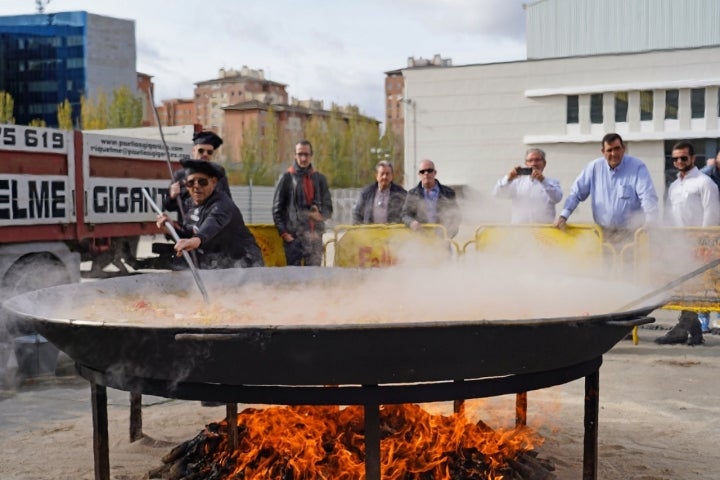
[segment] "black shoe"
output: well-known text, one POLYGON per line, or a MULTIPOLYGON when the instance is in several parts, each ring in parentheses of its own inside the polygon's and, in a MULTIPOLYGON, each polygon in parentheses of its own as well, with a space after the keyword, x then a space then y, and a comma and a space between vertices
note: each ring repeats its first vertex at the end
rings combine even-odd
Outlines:
POLYGON ((697 335, 691 335, 689 339, 687 341, 687 345, 692 346, 699 345, 705 342, 703 338, 701 333, 697 335))
POLYGON ((687 331, 680 331, 673 329, 666 334, 662 336, 655 339, 655 343, 660 344, 685 344, 688 340, 688 335, 687 331))

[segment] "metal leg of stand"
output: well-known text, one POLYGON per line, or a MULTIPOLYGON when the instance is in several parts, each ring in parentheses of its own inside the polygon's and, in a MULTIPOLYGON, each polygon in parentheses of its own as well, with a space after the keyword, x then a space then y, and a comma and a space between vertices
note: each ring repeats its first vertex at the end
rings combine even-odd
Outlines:
POLYGON ((143 437, 142 424, 142 394, 134 392, 130 392, 130 408, 129 431, 129 440, 131 443, 139 440, 143 437))
POLYGON ((93 448, 95 471, 95 480, 110 480, 109 451, 108 420, 107 407, 107 391, 105 386, 99 385, 91 381, 91 397, 93 428, 93 448))
POLYGON ((227 448, 229 453, 234 452, 238 447, 239 442, 237 421, 238 421, 238 403, 226 403, 226 417, 228 437, 227 448))
POLYGON ((365 429, 365 451, 366 457, 365 462, 366 480, 381 480, 380 461, 380 404, 368 403, 364 405, 365 429))
POLYGON ((515 426, 518 427, 527 425, 527 392, 516 393, 516 415, 515 426))
POLYGON ((598 431, 599 409, 599 369, 585 377, 585 401, 584 424, 584 446, 583 469, 583 480, 597 480, 598 456, 598 431))

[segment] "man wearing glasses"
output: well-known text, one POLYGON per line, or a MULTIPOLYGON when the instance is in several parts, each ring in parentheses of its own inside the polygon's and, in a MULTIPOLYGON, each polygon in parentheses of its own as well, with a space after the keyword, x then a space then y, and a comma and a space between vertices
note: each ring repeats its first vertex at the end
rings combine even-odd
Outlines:
POLYGON ((625 145, 619 134, 609 132, 602 140, 602 156, 589 163, 575 180, 559 217, 555 220, 554 225, 563 229, 569 217, 580 203, 590 197, 593 219, 603 230, 604 239, 619 249, 625 244, 632 241, 635 230, 647 224, 655 224, 658 219, 658 198, 649 172, 645 164, 639 159, 625 153, 625 145))
MULTIPOLYGON (((256 267, 264 265, 262 253, 253 236, 245 224, 241 213, 228 194, 218 191, 219 180, 224 173, 221 166, 211 162, 200 160, 183 160, 184 178, 183 182, 191 202, 191 208, 186 212, 188 221, 176 226, 176 230, 180 239, 174 246, 177 256, 181 256, 183 251, 196 251, 199 267, 205 269, 218 269, 240 267, 256 267)), ((168 216, 164 214, 157 217, 157 224, 160 228, 168 220, 168 216)))
MULTIPOLYGON (((182 216, 188 209, 192 208, 192 202, 183 182, 185 178, 185 169, 180 169, 175 171, 172 182, 170 186, 168 196, 164 199, 163 208, 169 211, 177 211, 182 216), (180 201, 176 200, 179 196, 180 201)), ((193 139, 192 159, 209 162, 212 158, 216 151, 223 143, 223 139, 211 131, 194 132, 193 139)), ((221 175, 218 185, 218 189, 231 197, 228 181, 223 167, 216 164, 218 171, 221 175)))
POLYGON ((437 172, 433 162, 427 159, 421 161, 418 173, 420 180, 417 186, 409 190, 402 211, 402 219, 404 224, 414 230, 420 229, 423 224, 440 224, 444 226, 449 238, 453 238, 458 232, 461 219, 460 209, 456 199, 456 194, 453 189, 440 183, 436 178, 437 172))
MULTIPOLYGON (((710 177, 702 173, 695 165, 694 146, 688 142, 679 142, 673 146, 671 153, 674 167, 678 170, 677 178, 668 188, 666 211, 670 226, 679 227, 710 227, 720 225, 720 196, 717 186, 710 177)), ((703 328, 697 312, 682 311, 678 323, 665 335, 656 339, 655 342, 661 344, 671 344, 686 343, 690 345, 697 345, 703 343, 703 328)))
POLYGON ((314 169, 312 163, 313 152, 311 143, 305 139, 295 144, 295 158, 293 164, 279 179, 275 189, 272 211, 274 223, 283 242, 287 266, 318 266, 322 265, 323 251, 322 237, 325 230, 325 221, 331 218, 333 211, 332 200, 326 177, 314 169))

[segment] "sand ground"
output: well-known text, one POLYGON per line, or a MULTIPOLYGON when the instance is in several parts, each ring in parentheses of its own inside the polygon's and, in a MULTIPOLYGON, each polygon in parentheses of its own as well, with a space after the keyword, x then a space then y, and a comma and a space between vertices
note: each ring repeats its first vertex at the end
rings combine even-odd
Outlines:
MULTIPOLYGON (((657 345, 651 341, 674 323, 676 312, 656 311, 657 324, 641 328, 639 346, 623 340, 606 354, 600 372, 599 466, 598 479, 603 480, 633 479, 640 480, 720 479, 720 335, 706 335, 706 344, 697 347, 657 345)), ((4 480, 37 479, 93 479, 92 429, 89 386, 84 380, 71 374, 27 380, 15 391, 0 392, 0 478, 4 480)), ((151 469, 161 465, 161 457, 177 444, 194 436, 209 422, 222 420, 224 407, 201 407, 200 403, 143 396, 143 428, 146 438, 133 444, 128 441, 129 394, 108 388, 111 475, 114 480, 140 480, 151 469)), ((563 385, 528 393, 528 423, 540 431, 547 441, 538 450, 541 456, 553 460, 559 479, 582 479, 583 415, 583 379, 563 385)), ((469 401, 468 408, 493 425, 510 424, 514 416, 514 396, 469 401)), ((441 410, 450 405, 434 405, 441 410)))

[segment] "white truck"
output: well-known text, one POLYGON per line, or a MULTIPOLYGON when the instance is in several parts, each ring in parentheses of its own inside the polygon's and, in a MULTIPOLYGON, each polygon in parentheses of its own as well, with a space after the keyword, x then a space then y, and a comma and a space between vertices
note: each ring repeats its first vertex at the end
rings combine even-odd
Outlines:
MULTIPOLYGON (((167 147, 159 140, 112 136, 92 133, 0 124, 0 301, 22 292, 54 285, 80 281, 80 262, 92 261, 90 274, 99 274, 106 265, 113 264, 122 271, 128 266, 135 268, 166 268, 159 262, 161 257, 136 258, 140 236, 161 234, 155 225, 155 215, 141 191, 146 187, 158 203, 162 202, 170 182, 169 156, 173 168, 179 168, 178 161, 191 155, 191 144, 169 143, 167 147)), ((17 368, 28 374, 43 373, 43 350, 52 350, 51 346, 2 312, 0 316, 0 382, 17 368)))

